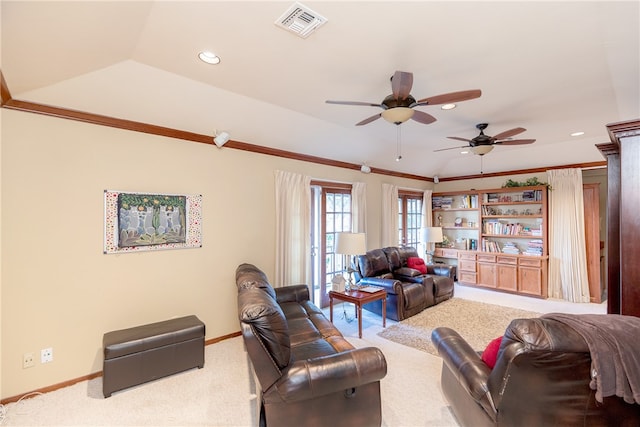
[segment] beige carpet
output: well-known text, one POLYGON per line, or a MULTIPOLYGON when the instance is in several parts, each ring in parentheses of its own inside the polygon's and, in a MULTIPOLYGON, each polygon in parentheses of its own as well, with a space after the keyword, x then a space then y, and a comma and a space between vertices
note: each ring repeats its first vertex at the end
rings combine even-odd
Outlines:
POLYGON ((523 318, 539 317, 541 313, 517 309, 458 298, 452 298, 398 323, 390 326, 377 334, 383 338, 436 355, 438 355, 431 341, 431 333, 436 327, 445 326, 456 330, 475 350, 482 351, 492 339, 502 335, 512 319, 523 318))

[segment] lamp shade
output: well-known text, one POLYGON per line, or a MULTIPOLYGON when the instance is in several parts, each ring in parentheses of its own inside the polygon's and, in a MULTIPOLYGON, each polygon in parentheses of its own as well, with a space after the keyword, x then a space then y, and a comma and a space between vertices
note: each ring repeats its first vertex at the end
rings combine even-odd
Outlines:
POLYGON ((423 227, 422 230, 422 239, 423 243, 438 243, 443 241, 442 227, 423 227))
POLYGON ((366 253, 366 242, 365 233, 355 233, 343 232, 336 234, 335 251, 337 254, 348 255, 360 255, 366 253))

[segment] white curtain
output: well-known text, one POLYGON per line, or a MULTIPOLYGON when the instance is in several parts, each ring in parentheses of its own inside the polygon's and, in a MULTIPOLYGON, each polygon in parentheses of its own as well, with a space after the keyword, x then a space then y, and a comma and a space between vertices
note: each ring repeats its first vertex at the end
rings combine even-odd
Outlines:
POLYGON ((382 247, 395 246, 399 245, 398 194, 398 187, 395 185, 383 183, 382 186, 382 209, 381 216, 382 220, 381 241, 382 247))
POLYGON ((361 182, 352 183, 351 199, 352 203, 352 227, 351 231, 355 233, 366 233, 366 184, 361 182))
MULTIPOLYGON (((433 190, 425 190, 423 194, 422 211, 422 227, 432 227, 432 198, 433 190)), ((425 244, 427 243, 422 242, 423 248, 423 252, 433 251, 435 247, 435 243, 425 244)))
POLYGON ((587 267, 585 228, 584 221, 583 190, 581 169, 572 169, 547 170, 550 186, 549 201, 549 296, 553 298, 564 299, 571 302, 585 303, 590 301, 587 267))
POLYGON ((276 261, 274 286, 279 287, 294 284, 311 284, 310 221, 311 215, 311 195, 310 178, 302 175, 283 171, 276 171, 275 185, 276 211, 276 261))

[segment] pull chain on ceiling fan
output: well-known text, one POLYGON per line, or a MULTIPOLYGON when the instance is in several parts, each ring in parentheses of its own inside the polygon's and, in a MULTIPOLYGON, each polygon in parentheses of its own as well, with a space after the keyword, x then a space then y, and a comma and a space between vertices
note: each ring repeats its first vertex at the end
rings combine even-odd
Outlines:
POLYGON ((397 153, 396 162, 398 162, 402 159, 401 150, 401 128, 400 124, 397 124, 397 153))

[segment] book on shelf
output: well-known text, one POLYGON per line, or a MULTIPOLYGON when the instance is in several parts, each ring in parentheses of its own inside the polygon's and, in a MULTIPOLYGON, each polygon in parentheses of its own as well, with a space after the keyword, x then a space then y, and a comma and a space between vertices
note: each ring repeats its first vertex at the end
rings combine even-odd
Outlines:
POLYGON ((512 254, 516 255, 520 254, 520 250, 519 249, 515 243, 508 241, 510 242, 505 242, 503 245, 502 252, 508 254, 512 254))
POLYGON ((482 251, 487 252, 501 252, 500 248, 497 242, 485 239, 483 239, 482 242, 482 251))
POLYGON ((531 240, 527 243, 527 247, 524 253, 525 255, 542 256, 543 254, 543 241, 540 239, 533 239, 535 240, 531 240))
POLYGON ((451 209, 453 202, 453 197, 435 196, 433 197, 432 198, 432 208, 435 209, 451 209))

